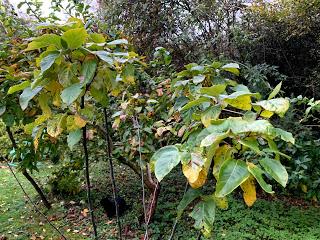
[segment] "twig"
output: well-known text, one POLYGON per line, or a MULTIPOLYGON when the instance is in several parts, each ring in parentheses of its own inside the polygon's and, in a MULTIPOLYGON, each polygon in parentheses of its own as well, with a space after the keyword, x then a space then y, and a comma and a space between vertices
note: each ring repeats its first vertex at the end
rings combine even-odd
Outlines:
MULTIPOLYGON (((86 127, 85 125, 82 129, 82 137, 84 153, 85 163, 85 173, 87 189, 87 197, 91 219, 92 224, 94 232, 95 239, 98 240, 98 236, 97 229, 95 221, 94 214, 91 197, 90 176, 89 169, 89 159, 87 146, 86 127)), ((84 96, 82 96, 81 99, 81 109, 85 108, 84 107, 84 96)))
POLYGON ((222 111, 224 111, 236 114, 243 115, 245 114, 239 112, 227 109, 222 109, 222 111))
MULTIPOLYGON (((178 222, 179 218, 178 220, 178 216, 175 220, 172 230, 169 240, 172 240, 174 236, 178 222)), ((187 180, 186 183, 183 196, 185 195, 188 189, 189 184, 187 180)))
POLYGON ((119 238, 121 240, 122 238, 122 234, 121 223, 119 215, 119 207, 117 201, 117 194, 116 181, 115 181, 113 165, 112 158, 112 151, 111 147, 110 136, 108 126, 108 118, 106 108, 103 108, 103 110, 105 121, 105 135, 107 146, 107 155, 109 163, 110 168, 110 172, 112 184, 113 196, 114 201, 116 210, 117 226, 118 224, 119 238))
MULTIPOLYGON (((148 233, 148 225, 146 208, 145 199, 145 193, 144 180, 143 167, 141 149, 141 144, 140 129, 140 125, 137 118, 135 117, 133 118, 134 126, 137 130, 138 141, 139 161, 141 178, 142 192, 142 201, 144 214, 145 228, 146 233, 144 239, 144 240, 148 239, 149 234, 148 233)), ((157 189, 156 187, 155 191, 157 189)))
MULTIPOLYGON (((149 239, 148 228, 149 223, 151 219, 151 213, 152 209, 150 208, 148 216, 148 218, 145 224, 146 225, 145 229, 146 228, 145 232, 144 239, 145 240, 149 239)), ((151 207, 154 203, 155 198, 158 187, 159 182, 157 180, 156 186, 153 193, 153 197, 150 205, 151 207)))

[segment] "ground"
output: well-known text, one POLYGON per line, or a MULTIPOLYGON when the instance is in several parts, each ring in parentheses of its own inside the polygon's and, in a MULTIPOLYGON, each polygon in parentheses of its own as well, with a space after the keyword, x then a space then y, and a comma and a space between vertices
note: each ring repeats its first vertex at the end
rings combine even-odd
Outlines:
MULTIPOLYGON (((236 193, 229 201, 229 209, 224 211, 217 211, 214 229, 214 239, 243 240, 247 239, 298 240, 302 239, 311 240, 320 239, 320 208, 306 203, 301 206, 292 206, 291 202, 279 200, 275 197, 259 199, 252 208, 248 208, 236 193)), ((0 234, 12 239, 59 239, 57 233, 46 223, 44 219, 33 211, 8 169, 3 164, 0 168, 0 234)), ((65 233, 67 239, 90 239, 90 233, 91 229, 85 201, 86 195, 84 191, 75 196, 64 199, 50 196, 53 203, 53 210, 47 211, 41 207, 51 221, 65 233)), ((117 181, 121 196, 125 198, 131 207, 121 219, 124 233, 126 239, 143 239, 144 229, 139 223, 139 219, 141 212, 141 189, 140 182, 129 168, 116 165, 116 172, 117 181)), ((183 194, 183 190, 185 181, 178 171, 171 173, 168 179, 163 182, 157 211, 154 222, 150 227, 153 239, 168 239, 176 213, 176 207, 183 194)), ((98 224, 98 231, 101 239, 116 239, 117 229, 115 219, 109 220, 99 205, 100 198, 111 194, 111 185, 106 162, 100 161, 91 165, 92 172, 93 198, 98 224)), ((192 227, 192 220, 186 213, 177 228, 175 239, 196 239, 198 234, 192 227)), ((32 175, 44 184, 53 168, 49 165, 42 165, 39 172, 32 175)), ((19 178, 33 199, 37 200, 35 193, 19 173, 19 178)))

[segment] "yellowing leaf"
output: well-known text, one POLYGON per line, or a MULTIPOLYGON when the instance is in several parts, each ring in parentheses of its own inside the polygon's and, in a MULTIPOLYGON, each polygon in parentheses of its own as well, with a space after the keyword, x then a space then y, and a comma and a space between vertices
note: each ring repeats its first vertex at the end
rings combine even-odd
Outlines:
POLYGON ((120 117, 119 117, 115 118, 115 119, 112 125, 113 130, 114 129, 117 129, 119 127, 121 119, 120 121, 120 117))
POLYGON ((74 116, 68 116, 67 119, 67 128, 68 132, 74 131, 80 129, 86 125, 86 121, 79 116, 80 115, 76 115, 74 116))
POLYGON ((270 111, 266 110, 263 110, 260 115, 261 116, 267 118, 268 118, 272 117, 274 113, 270 111))
POLYGON ((79 127, 80 128, 84 127, 86 125, 86 121, 83 119, 78 115, 77 114, 74 118, 75 125, 79 127))
POLYGON ((193 167, 188 164, 184 165, 182 165, 182 169, 183 173, 188 180, 189 184, 190 183, 196 182, 199 176, 201 169, 201 167, 193 167))
POLYGON ((270 94, 268 98, 268 100, 269 100, 276 96, 279 92, 281 88, 282 84, 282 82, 280 82, 274 89, 270 94))
POLYGON ((221 107, 217 105, 218 106, 212 106, 207 109, 201 115, 201 121, 205 127, 207 127, 211 124, 211 120, 217 120, 221 112, 221 107))
POLYGON ((55 115, 54 118, 49 120, 47 126, 47 132, 51 137, 55 138, 61 134, 63 130, 63 126, 65 122, 66 118, 66 115, 62 114, 57 114, 59 115, 55 115))
POLYGON ((39 142, 39 138, 40 138, 44 129, 44 126, 41 126, 37 131, 35 135, 33 140, 35 152, 38 148, 39 142))
POLYGON ((214 195, 212 196, 217 206, 221 209, 227 209, 228 207, 228 201, 226 197, 222 197, 222 198, 217 197, 214 195))
POLYGON ((251 110, 251 97, 246 95, 242 96, 240 96, 236 98, 232 99, 224 99, 224 101, 233 107, 244 110, 251 110))
POLYGON ((216 179, 217 180, 218 180, 220 168, 224 161, 228 158, 228 154, 226 153, 230 150, 230 146, 226 145, 223 145, 216 150, 214 158, 213 174, 216 179))
POLYGON ((42 93, 39 97, 39 99, 38 99, 40 107, 42 111, 42 115, 50 117, 51 115, 51 110, 49 106, 48 105, 48 101, 49 103, 50 96, 44 93, 42 93))
POLYGON ((191 153, 191 161, 187 164, 182 165, 182 169, 183 173, 188 180, 189 183, 191 187, 195 189, 198 188, 202 187, 205 183, 207 178, 208 169, 205 165, 206 160, 203 159, 200 153, 191 153))
POLYGON ((256 190, 255 186, 254 179, 253 177, 249 177, 246 181, 241 184, 240 186, 244 193, 243 192, 243 197, 245 202, 247 206, 251 207, 254 203, 256 200, 256 190))
POLYGON ((301 190, 305 193, 309 192, 308 191, 308 189, 306 185, 304 184, 301 185, 301 190))
POLYGON ((290 102, 289 104, 289 100, 286 98, 277 98, 273 99, 260 101, 254 104, 255 106, 259 106, 266 110, 270 112, 274 112, 275 113, 281 117, 283 117, 289 108, 290 102))
POLYGON ((75 29, 71 29, 67 31, 62 35, 62 39, 67 43, 69 49, 76 49, 80 47, 84 44, 85 40, 87 37, 87 33, 85 29, 83 28, 77 28, 75 29))

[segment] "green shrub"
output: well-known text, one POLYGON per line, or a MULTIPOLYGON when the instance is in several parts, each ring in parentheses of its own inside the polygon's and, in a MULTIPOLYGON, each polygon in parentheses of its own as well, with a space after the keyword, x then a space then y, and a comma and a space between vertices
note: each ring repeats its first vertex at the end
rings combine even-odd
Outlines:
POLYGON ((80 159, 75 160, 69 159, 65 159, 61 166, 54 171, 48 182, 50 189, 51 192, 56 195, 74 195, 80 192, 80 169, 81 171, 83 165, 80 159))

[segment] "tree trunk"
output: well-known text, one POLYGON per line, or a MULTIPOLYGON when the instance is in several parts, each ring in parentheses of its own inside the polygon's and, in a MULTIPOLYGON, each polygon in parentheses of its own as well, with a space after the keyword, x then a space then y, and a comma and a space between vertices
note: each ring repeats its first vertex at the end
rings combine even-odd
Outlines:
MULTIPOLYGON (((40 197, 47 209, 50 209, 51 207, 51 205, 47 199, 43 192, 39 186, 29 173, 28 173, 26 169, 24 169, 23 168, 22 173, 31 184, 34 188, 40 197)), ((18 149, 18 147, 15 140, 10 128, 11 127, 6 126, 6 130, 11 141, 13 148, 18 149)))
POLYGON ((46 197, 41 189, 35 181, 28 172, 24 169, 22 172, 22 173, 27 179, 31 184, 37 192, 41 199, 47 209, 51 209, 51 205, 48 201, 46 197))
MULTIPOLYGON (((145 186, 149 189, 150 194, 146 211, 147 213, 147 224, 149 224, 153 219, 156 209, 160 192, 160 183, 152 178, 150 169, 148 166, 144 175, 144 182, 145 186)), ((123 157, 119 157, 118 160, 132 169, 139 177, 140 178, 141 176, 140 169, 138 165, 137 165, 133 162, 128 160, 123 157)))

